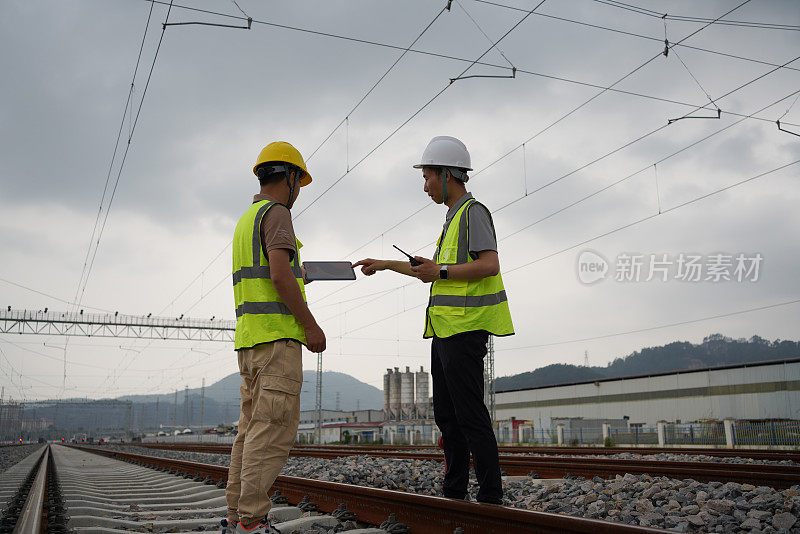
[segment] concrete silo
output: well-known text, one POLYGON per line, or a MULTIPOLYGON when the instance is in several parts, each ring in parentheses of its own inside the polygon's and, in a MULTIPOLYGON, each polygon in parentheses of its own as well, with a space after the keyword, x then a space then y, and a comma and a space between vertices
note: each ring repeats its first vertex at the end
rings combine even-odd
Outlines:
POLYGON ((401 414, 400 419, 407 420, 412 418, 414 414, 414 396, 415 392, 414 383, 414 373, 409 370, 411 369, 407 366, 405 371, 401 375, 401 414))
POLYGON ((387 371, 384 375, 383 380, 383 404, 384 420, 391 420, 390 398, 392 374, 393 374, 392 369, 387 369, 387 371))
POLYGON ((393 372, 390 377, 390 419, 400 419, 401 415, 401 377, 402 373, 400 372, 398 367, 395 367, 393 372))
POLYGON ((424 419, 428 417, 429 409, 429 373, 425 372, 422 365, 416 375, 415 406, 417 418, 424 419))

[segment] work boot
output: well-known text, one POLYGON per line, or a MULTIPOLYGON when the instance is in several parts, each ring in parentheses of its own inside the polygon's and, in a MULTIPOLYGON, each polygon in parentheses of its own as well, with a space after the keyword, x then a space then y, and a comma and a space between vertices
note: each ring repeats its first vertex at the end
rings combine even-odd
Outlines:
POLYGON ((263 522, 259 522, 254 526, 249 529, 245 528, 242 523, 238 523, 235 529, 234 534, 269 534, 277 532, 270 528, 270 522, 266 518, 263 522))

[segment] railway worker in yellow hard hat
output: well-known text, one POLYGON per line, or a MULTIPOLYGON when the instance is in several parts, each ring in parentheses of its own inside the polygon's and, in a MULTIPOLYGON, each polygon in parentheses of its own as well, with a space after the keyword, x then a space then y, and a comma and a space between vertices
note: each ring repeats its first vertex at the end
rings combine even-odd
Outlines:
POLYGON ((266 515, 270 508, 268 491, 283 467, 297 432, 299 420, 299 396, 302 384, 301 345, 318 354, 326 349, 326 337, 307 306, 299 251, 302 245, 295 236, 290 211, 302 188, 312 182, 301 154, 288 142, 272 142, 261 151, 253 169, 260 185, 260 191, 237 224, 233 240, 233 282, 236 313, 235 347, 242 379, 239 432, 233 445, 226 492, 227 518, 223 522, 223 532, 262 534, 270 531, 266 515))
POLYGON ((431 371, 433 382, 433 404, 435 421, 442 433, 446 465, 443 487, 444 497, 467 499, 470 452, 473 458, 479 488, 477 501, 500 504, 503 496, 497 444, 488 411, 483 401, 483 359, 487 352, 488 335, 505 336, 514 333, 506 295, 500 273, 496 237, 490 211, 466 190, 467 172, 472 170, 470 156, 464 144, 454 137, 440 136, 431 140, 415 168, 422 168, 424 190, 436 204, 444 204, 448 209, 432 260, 415 255, 414 262, 366 259, 354 263, 367 275, 387 269, 431 283, 430 297, 426 311, 424 337, 431 338, 431 371))

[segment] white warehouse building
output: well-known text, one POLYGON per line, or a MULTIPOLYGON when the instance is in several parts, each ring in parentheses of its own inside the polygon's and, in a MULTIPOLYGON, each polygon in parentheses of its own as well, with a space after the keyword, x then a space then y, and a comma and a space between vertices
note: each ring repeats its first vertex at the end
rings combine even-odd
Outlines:
POLYGON ((622 377, 499 392, 496 393, 497 420, 516 419, 530 421, 535 428, 551 428, 551 419, 579 418, 599 420, 616 420, 627 418, 630 424, 655 426, 658 421, 683 422, 732 419, 753 420, 800 419, 800 358, 793 359, 622 377))

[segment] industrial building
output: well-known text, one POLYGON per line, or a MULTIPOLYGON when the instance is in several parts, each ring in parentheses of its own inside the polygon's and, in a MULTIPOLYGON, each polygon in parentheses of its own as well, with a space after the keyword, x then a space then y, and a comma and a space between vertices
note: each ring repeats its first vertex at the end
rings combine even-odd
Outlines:
POLYGON ((419 371, 415 372, 410 371, 408 365, 402 373, 397 366, 393 369, 388 369, 383 378, 384 405, 383 409, 385 420, 403 420, 426 419, 432 417, 431 400, 429 394, 429 373, 421 366, 419 371))
POLYGON ((20 438, 19 434, 21 430, 21 419, 22 409, 19 403, 13 402, 5 402, 0 399, 0 441, 10 441, 20 438))
POLYGON ((660 421, 676 422, 739 420, 800 420, 800 358, 622 377, 496 392, 496 416, 498 420, 527 420, 535 429, 552 429, 557 419, 627 420, 630 426, 654 426, 660 421))

